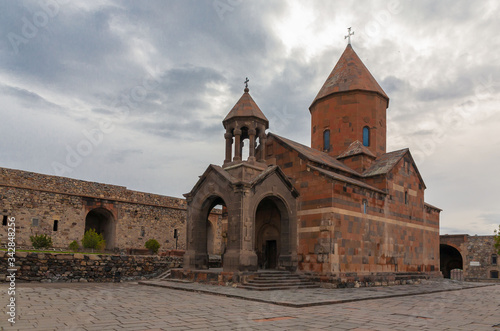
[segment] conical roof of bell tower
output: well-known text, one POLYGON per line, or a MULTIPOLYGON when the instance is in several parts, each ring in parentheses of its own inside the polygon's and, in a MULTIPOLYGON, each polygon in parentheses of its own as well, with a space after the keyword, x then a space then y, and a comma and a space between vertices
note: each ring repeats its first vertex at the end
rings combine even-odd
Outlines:
POLYGON ((342 55, 320 90, 309 108, 311 108, 317 101, 335 93, 351 91, 357 90, 374 92, 379 94, 389 102, 389 98, 363 63, 350 44, 348 44, 342 55))
POLYGON ((232 119, 239 118, 255 118, 264 121, 267 129, 269 126, 269 122, 268 120, 250 95, 248 87, 246 87, 243 94, 228 114, 223 121, 224 126, 226 126, 226 123, 232 119))

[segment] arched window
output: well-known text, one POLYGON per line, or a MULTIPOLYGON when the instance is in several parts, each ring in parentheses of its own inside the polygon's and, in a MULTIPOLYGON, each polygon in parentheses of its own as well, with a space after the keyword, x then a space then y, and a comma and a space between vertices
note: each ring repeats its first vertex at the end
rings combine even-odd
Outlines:
POLYGON ((370 131, 369 127, 365 126, 363 129, 363 145, 368 147, 369 145, 370 147, 370 131))
POLYGON ((323 150, 325 151, 329 151, 330 149, 330 130, 325 130, 323 134, 323 150))
POLYGON ((363 201, 363 213, 366 214, 367 212, 367 201, 365 198, 363 201))

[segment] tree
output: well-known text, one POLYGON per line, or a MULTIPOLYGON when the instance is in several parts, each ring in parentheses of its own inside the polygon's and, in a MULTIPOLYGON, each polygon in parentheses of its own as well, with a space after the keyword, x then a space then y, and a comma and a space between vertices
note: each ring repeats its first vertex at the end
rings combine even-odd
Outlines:
POLYGON ((154 239, 150 239, 145 243, 145 247, 150 250, 151 250, 153 254, 157 254, 158 251, 160 247, 160 245, 158 241, 154 239))
POLYGON ((102 234, 98 234, 95 230, 91 228, 87 232, 86 231, 82 240, 82 244, 84 248, 88 248, 100 250, 100 251, 104 251, 106 244, 102 234))

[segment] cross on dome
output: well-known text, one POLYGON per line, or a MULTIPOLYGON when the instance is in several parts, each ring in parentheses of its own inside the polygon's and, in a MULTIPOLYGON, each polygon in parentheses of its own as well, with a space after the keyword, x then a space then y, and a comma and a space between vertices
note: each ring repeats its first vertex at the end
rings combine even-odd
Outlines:
POLYGON ((346 35, 344 39, 348 39, 348 43, 350 46, 351 42, 351 36, 354 35, 354 32, 351 33, 351 27, 349 27, 348 30, 348 35, 346 35))

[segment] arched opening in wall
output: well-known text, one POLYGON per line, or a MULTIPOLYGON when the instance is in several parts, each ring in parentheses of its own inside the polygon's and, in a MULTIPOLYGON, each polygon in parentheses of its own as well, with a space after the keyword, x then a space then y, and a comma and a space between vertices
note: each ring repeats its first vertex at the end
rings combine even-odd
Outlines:
POLYGON ((94 229, 97 233, 102 234, 106 242, 106 249, 111 250, 115 248, 115 226, 116 228, 115 220, 113 215, 110 211, 105 208, 100 207, 92 210, 86 215, 85 224, 85 233, 90 229, 94 229))
POLYGON ((222 260, 227 244, 227 209, 224 201, 220 197, 216 197, 212 202, 206 218, 206 241, 207 253, 209 257, 209 268, 222 267, 222 260))
POLYGON ((442 273, 444 278, 451 278, 451 270, 455 269, 459 269, 463 270, 463 260, 461 255, 459 251, 455 248, 449 245, 441 244, 440 247, 440 269, 442 273))
POLYGON ((276 269, 280 267, 279 258, 282 253, 288 254, 290 241, 289 234, 289 225, 288 212, 283 202, 278 197, 265 197, 259 204, 256 211, 255 220, 255 251, 258 258, 258 267, 261 269, 276 269))
POLYGON ((248 128, 246 127, 244 127, 240 130, 242 131, 241 138, 241 156, 242 160, 248 160, 249 156, 250 141, 249 139, 248 128))

